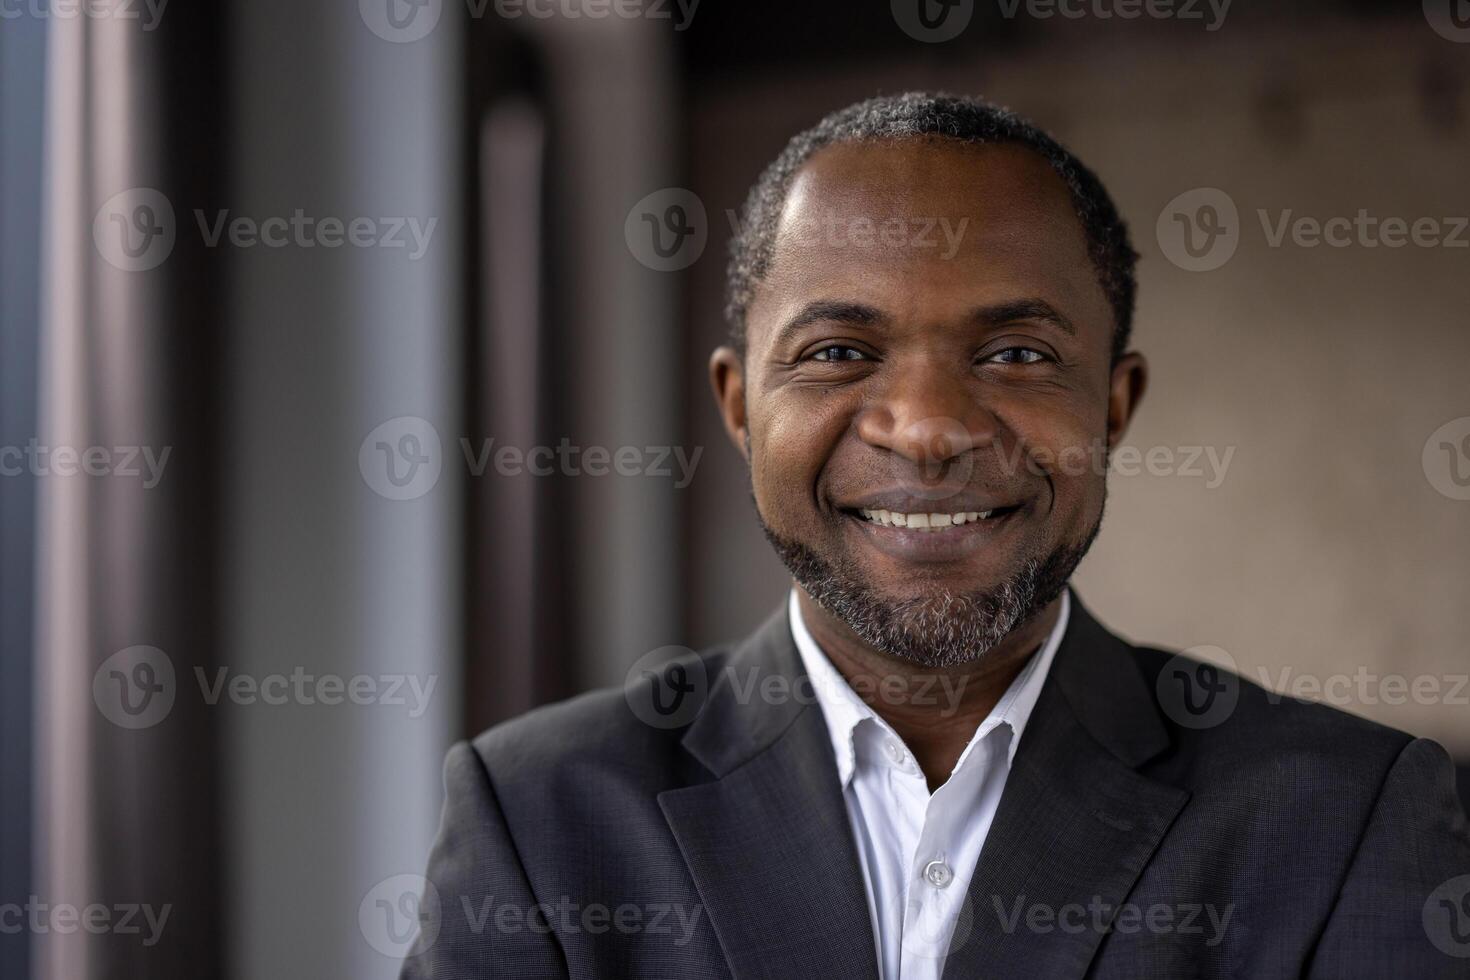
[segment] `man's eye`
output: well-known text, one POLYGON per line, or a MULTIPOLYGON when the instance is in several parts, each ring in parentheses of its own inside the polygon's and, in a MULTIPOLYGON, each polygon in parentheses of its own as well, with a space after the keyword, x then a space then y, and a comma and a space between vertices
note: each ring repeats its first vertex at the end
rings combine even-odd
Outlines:
POLYGON ((866 359, 866 355, 854 348, 840 345, 831 345, 820 349, 810 355, 810 359, 820 361, 830 361, 859 360, 866 359))
POLYGON ((1021 347, 1011 347, 999 351, 987 358, 988 361, 1007 364, 1030 364, 1045 360, 1045 355, 1033 349, 1021 347))

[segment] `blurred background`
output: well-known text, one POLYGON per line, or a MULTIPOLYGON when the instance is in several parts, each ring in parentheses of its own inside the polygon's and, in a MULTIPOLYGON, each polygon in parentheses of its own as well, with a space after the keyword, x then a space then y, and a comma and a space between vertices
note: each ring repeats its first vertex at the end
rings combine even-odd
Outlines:
POLYGON ((726 329, 721 313, 726 244, 747 188, 788 138, 830 110, 870 95, 922 88, 986 95, 1047 126, 1099 173, 1129 220, 1141 258, 1136 344, 1152 361, 1153 382, 1116 473, 1103 533, 1075 582, 1084 603, 1130 640, 1194 650, 1286 695, 1314 697, 1440 742, 1470 763, 1470 181, 1470 4, 1193 0, 848 0, 360 0, 194 4, 9 0, 0 5, 0 778, 0 976, 41 980, 150 977, 393 978, 405 938, 393 925, 404 878, 422 871, 443 799, 439 765, 447 745, 532 706, 622 679, 640 656, 737 638, 761 622, 789 586, 752 519, 744 464, 723 438, 704 367, 726 329))

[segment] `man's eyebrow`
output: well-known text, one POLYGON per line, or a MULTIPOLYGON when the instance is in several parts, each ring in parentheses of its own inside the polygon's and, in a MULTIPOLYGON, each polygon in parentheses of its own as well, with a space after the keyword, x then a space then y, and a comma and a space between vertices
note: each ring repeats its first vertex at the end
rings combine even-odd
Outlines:
POLYGON ((799 312, 780 327, 774 342, 778 345, 789 339, 791 335, 812 324, 822 322, 832 322, 863 326, 879 323, 886 319, 883 313, 874 307, 862 303, 843 301, 819 300, 806 304, 799 312))
POLYGON ((971 313, 971 322, 987 326, 1000 326, 1006 323, 1022 320, 1036 320, 1050 323, 1069 335, 1077 336, 1077 329, 1070 319, 1041 298, 1026 298, 980 307, 971 313))

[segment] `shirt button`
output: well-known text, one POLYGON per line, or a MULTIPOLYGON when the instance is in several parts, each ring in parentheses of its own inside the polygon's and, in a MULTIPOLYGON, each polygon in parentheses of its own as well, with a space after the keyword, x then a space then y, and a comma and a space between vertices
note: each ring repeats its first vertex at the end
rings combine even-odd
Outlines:
POLYGON ((890 738, 884 742, 884 749, 889 759, 895 766, 902 767, 906 764, 907 758, 906 752, 903 748, 897 741, 890 738))
POLYGON ((930 884, 937 888, 944 888, 953 880, 953 873, 950 867, 942 861, 936 860, 930 862, 924 869, 923 876, 930 884))

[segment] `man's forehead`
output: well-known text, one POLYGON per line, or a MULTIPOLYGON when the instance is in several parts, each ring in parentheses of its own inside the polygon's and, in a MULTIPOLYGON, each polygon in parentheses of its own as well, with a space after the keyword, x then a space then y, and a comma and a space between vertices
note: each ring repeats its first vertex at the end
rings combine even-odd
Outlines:
POLYGON ((855 218, 865 208, 873 220, 923 210, 973 218, 1072 213, 1069 190, 1046 160, 1029 148, 1014 143, 980 144, 939 137, 915 137, 902 139, 841 142, 819 150, 801 166, 790 185, 780 219, 782 226, 811 217, 810 211, 839 210, 855 218))
POLYGON ((783 320, 815 298, 852 300, 883 309, 895 316, 944 319, 983 304, 1040 296, 1078 320, 1110 317, 1067 187, 1042 157, 1024 147, 1010 144, 979 145, 943 139, 838 144, 816 153, 793 182, 778 224, 772 264, 757 291, 747 322, 783 320))

